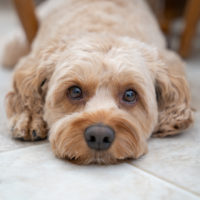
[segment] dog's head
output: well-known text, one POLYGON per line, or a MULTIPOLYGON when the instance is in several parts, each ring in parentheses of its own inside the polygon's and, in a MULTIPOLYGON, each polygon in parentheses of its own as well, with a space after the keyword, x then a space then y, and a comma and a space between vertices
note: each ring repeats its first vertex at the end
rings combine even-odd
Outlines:
MULTIPOLYGON (((147 139, 152 133, 158 123, 159 113, 158 98, 163 100, 167 94, 160 95, 163 91, 170 89, 165 84, 169 85, 171 83, 163 83, 162 78, 158 80, 158 65, 162 66, 162 62, 158 59, 157 50, 140 42, 126 38, 114 39, 103 38, 80 39, 63 52, 48 83, 48 91, 46 97, 45 110, 45 118, 50 128, 50 140, 53 150, 58 157, 65 158, 81 164, 98 163, 114 163, 129 158, 137 158, 147 152, 147 139)), ((168 75, 164 72, 163 79, 167 79, 168 75)), ((161 108, 166 107, 163 103, 159 103, 161 108)), ((163 73, 164 68, 159 70, 163 73)), ((173 97, 167 100, 170 101, 173 97)))

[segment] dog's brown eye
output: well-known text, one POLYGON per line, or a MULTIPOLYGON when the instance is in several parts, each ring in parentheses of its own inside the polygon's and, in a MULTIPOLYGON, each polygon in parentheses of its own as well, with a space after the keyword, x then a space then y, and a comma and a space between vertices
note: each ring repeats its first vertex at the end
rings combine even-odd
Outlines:
POLYGON ((82 92, 81 88, 80 88, 77 86, 73 86, 69 88, 68 91, 68 96, 72 99, 78 100, 82 98, 82 92))
POLYGON ((131 89, 127 90, 126 90, 123 96, 123 101, 127 102, 128 103, 135 103, 137 100, 137 95, 136 91, 135 91, 131 89))

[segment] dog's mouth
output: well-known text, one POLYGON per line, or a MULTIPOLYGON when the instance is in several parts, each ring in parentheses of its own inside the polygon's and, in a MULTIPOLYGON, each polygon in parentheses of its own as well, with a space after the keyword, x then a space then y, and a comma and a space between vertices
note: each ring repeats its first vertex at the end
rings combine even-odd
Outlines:
POLYGON ((70 161, 74 164, 83 165, 93 164, 98 165, 108 165, 116 164, 124 162, 128 162, 134 159, 132 157, 116 158, 111 155, 107 152, 105 151, 103 152, 99 151, 95 151, 92 157, 85 159, 84 159, 80 157, 68 157, 68 156, 63 159, 70 161))

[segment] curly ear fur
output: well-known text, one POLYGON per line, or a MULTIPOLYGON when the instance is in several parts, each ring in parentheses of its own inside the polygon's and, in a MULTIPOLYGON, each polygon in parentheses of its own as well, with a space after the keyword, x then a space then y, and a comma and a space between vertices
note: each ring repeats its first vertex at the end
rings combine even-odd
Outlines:
POLYGON ((162 137, 179 133, 183 130, 189 127, 193 120, 193 113, 190 106, 190 94, 186 78, 184 72, 184 65, 180 58, 174 53, 163 49, 160 53, 160 62, 161 60, 160 66, 154 67, 155 79, 155 85, 157 97, 159 114, 158 119, 158 123, 154 131, 153 136, 162 137))

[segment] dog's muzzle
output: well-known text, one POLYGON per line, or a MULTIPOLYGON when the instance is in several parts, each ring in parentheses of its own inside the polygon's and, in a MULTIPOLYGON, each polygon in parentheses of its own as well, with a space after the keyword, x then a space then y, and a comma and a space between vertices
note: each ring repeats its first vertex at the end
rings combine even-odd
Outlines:
POLYGON ((84 135, 86 141, 88 145, 91 149, 100 150, 107 150, 111 145, 114 140, 115 136, 115 134, 114 130, 110 127, 106 125, 100 124, 96 124, 91 126, 90 126, 85 130, 84 135))

